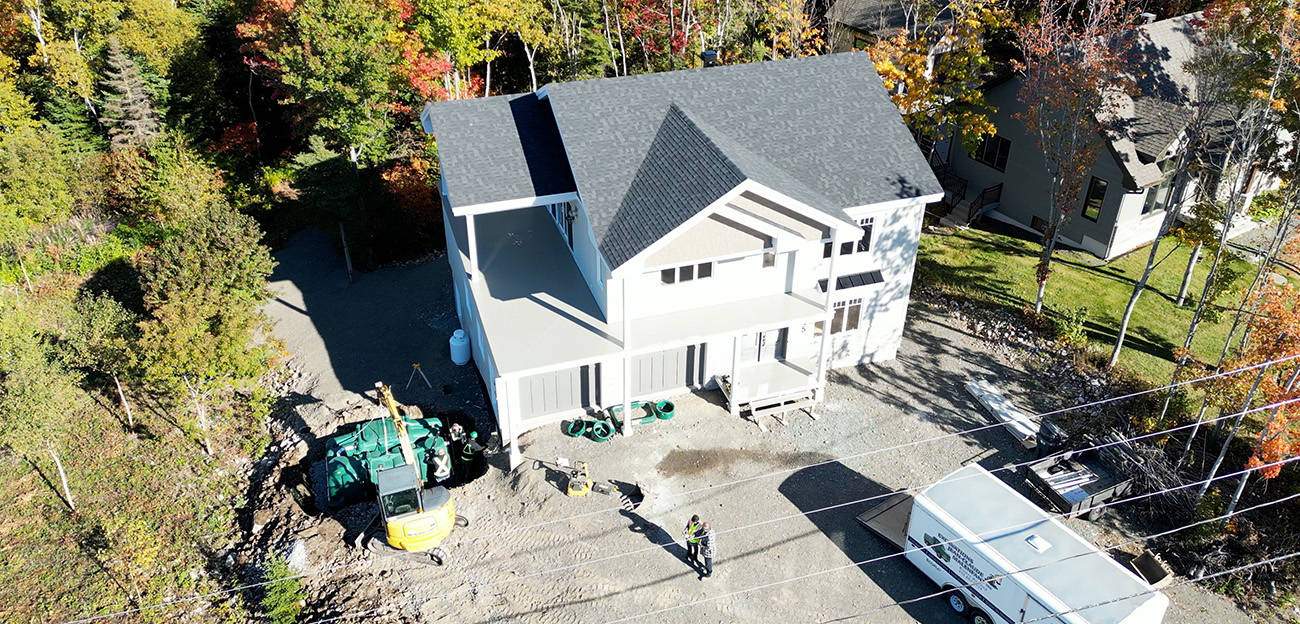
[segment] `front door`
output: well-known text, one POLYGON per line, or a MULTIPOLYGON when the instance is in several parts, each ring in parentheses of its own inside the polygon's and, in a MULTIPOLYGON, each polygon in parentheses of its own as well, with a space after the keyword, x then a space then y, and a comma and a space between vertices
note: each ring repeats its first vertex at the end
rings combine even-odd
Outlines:
POLYGON ((766 362, 784 359, 786 351, 786 342, 788 331, 785 327, 756 333, 754 347, 754 362, 766 362))

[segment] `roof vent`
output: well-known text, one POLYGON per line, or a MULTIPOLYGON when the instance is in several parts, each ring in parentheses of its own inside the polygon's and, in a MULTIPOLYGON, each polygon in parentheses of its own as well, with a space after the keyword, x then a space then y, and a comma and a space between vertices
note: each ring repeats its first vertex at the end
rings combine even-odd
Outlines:
POLYGON ((1157 17, 1154 13, 1146 12, 1142 12, 1140 15, 1140 19, 1142 24, 1150 24, 1156 21, 1157 17))
POLYGON ((1032 534, 1025 539, 1025 540, 1030 547, 1038 553, 1042 553, 1048 550, 1052 547, 1052 544, 1038 534, 1032 534))
POLYGON ((712 67, 720 65, 718 51, 716 50, 705 50, 701 52, 700 57, 703 62, 703 67, 712 67))

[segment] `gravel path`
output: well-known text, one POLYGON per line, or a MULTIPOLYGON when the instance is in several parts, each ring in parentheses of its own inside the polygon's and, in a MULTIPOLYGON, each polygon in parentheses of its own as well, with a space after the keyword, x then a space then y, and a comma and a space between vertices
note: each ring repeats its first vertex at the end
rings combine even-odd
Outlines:
MULTIPOLYGON (((593 494, 582 499, 564 496, 559 474, 528 462, 513 474, 497 469, 454 492, 459 510, 473 521, 447 543, 454 563, 441 569, 378 561, 351 583, 371 583, 385 599, 375 602, 325 583, 312 606, 321 615, 402 603, 401 620, 429 622, 603 622, 650 613, 639 622, 832 622, 956 624, 962 622, 938 598, 880 611, 877 606, 935 592, 933 584, 899 556, 862 567, 851 562, 889 554, 892 549, 853 520, 872 503, 857 503, 803 516, 813 510, 933 481, 969 461, 993 470, 1031 457, 999 428, 967 435, 958 432, 988 423, 959 384, 974 376, 991 377, 1022 407, 1039 410, 1055 407, 1048 396, 1010 355, 968 332, 961 321, 925 304, 914 304, 899 358, 891 363, 836 372, 817 421, 798 414, 765 434, 748 422, 731 418, 710 392, 678 398, 678 416, 601 444, 564 437, 557 426, 531 431, 521 440, 526 458, 549 462, 558 457, 589 461, 596 479, 640 484, 649 496, 636 512, 620 511, 617 499, 593 494), (658 546, 676 536, 691 513, 698 513, 719 532, 715 576, 702 582, 684 561, 680 545, 658 546), (769 475, 688 495, 684 492, 755 475, 769 475), (805 579, 719 599, 723 595, 807 575, 805 579), (939 436, 944 438, 880 453, 876 450, 939 436), (798 467, 852 455, 858 457, 807 468, 798 467)), ((452 394, 396 392, 403 403, 442 399, 473 406, 477 401, 464 369, 446 365, 446 337, 454 326, 445 262, 388 269, 360 277, 352 286, 321 257, 333 258, 327 240, 312 234, 281 253, 275 286, 286 310, 275 311, 276 331, 315 385, 311 395, 342 404, 370 385, 363 374, 378 367, 395 382, 409 372, 407 360, 422 360, 436 387, 448 380, 452 394), (338 359, 358 363, 339 371, 338 359)), ((1227 600, 1193 587, 1173 588, 1167 624, 1250 622, 1227 600)), ((1121 541, 1112 528, 1071 520, 1083 534, 1106 544, 1121 541)), ((318 565, 328 565, 329 544, 318 544, 318 565)), ((1019 488, 1011 472, 998 473, 1019 488)))

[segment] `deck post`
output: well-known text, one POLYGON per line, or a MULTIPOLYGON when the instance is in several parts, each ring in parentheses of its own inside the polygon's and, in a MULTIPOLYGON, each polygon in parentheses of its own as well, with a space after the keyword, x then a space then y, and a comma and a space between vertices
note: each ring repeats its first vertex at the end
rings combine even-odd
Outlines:
POLYGON ((632 358, 630 352, 630 321, 627 291, 627 279, 620 281, 621 294, 623 328, 622 345, 623 367, 622 365, 623 397, 622 409, 623 419, 623 436, 631 436, 634 418, 631 409, 631 372, 632 358))
POLYGON ((733 338, 732 363, 730 381, 731 389, 730 391, 729 410, 732 416, 739 416, 738 383, 738 376, 741 340, 744 334, 736 334, 733 338))
POLYGON ((829 265, 825 298, 825 308, 822 325, 822 334, 819 349, 817 368, 817 382, 816 386, 818 398, 820 401, 826 382, 826 378, 829 365, 829 347, 832 321, 834 312, 833 305, 833 297, 836 290, 837 282, 835 270, 835 262, 839 252, 839 242, 832 228, 831 235, 831 255, 829 265))
POLYGON ((468 271, 470 280, 477 280, 478 268, 478 257, 475 224, 475 214, 470 214, 466 216, 467 232, 467 240, 469 260, 469 266, 468 271))

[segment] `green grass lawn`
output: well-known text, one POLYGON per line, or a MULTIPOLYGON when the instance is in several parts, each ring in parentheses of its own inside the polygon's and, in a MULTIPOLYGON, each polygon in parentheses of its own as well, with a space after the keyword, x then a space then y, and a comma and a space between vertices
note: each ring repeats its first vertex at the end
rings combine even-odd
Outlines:
MULTIPOLYGON (((917 266, 918 280, 966 296, 1019 310, 1032 306, 1036 293, 1034 270, 1040 243, 984 230, 968 229, 945 234, 922 235, 917 266)), ((1153 383, 1166 383, 1173 369, 1173 348, 1181 346, 1206 275, 1208 258, 1204 258, 1195 270, 1186 306, 1178 307, 1174 304, 1191 249, 1167 239, 1160 249, 1161 262, 1153 274, 1131 320, 1120 364, 1153 383)), ((1150 252, 1146 246, 1105 264, 1088 253, 1071 251, 1057 252, 1044 301, 1053 316, 1063 310, 1084 307, 1088 308, 1089 349, 1108 356, 1114 343, 1120 317, 1150 252)), ((1230 313, 1218 324, 1202 322, 1192 350, 1200 360, 1216 360, 1232 321, 1230 313)), ((1235 306, 1254 275, 1255 265, 1236 260, 1231 266, 1240 273, 1231 290, 1220 297, 1219 305, 1235 306)))

